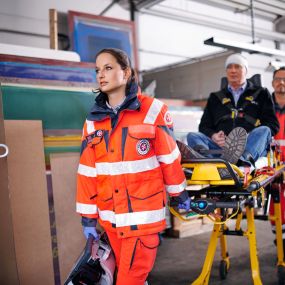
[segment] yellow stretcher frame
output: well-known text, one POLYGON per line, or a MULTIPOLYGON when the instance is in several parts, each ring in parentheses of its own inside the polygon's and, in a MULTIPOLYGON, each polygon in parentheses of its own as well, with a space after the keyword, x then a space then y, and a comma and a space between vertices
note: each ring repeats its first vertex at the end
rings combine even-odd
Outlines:
MULTIPOLYGON (((199 159, 183 160, 182 165, 185 171, 188 186, 193 185, 207 185, 206 192, 203 188, 203 193, 220 192, 226 192, 224 189, 228 187, 235 190, 233 193, 255 200, 259 197, 264 197, 264 188, 273 183, 282 183, 283 179, 283 173, 285 170, 285 165, 279 163, 275 155, 273 159, 268 159, 273 165, 272 171, 261 173, 255 173, 246 176, 234 165, 232 165, 225 161, 220 159, 199 159), (231 177, 222 179, 220 174, 219 169, 227 169, 231 177)), ((216 216, 207 251, 202 270, 199 276, 195 281, 190 284, 195 285, 208 285, 212 266, 218 242, 220 241, 221 250, 220 275, 221 279, 225 279, 230 267, 230 261, 227 249, 227 244, 226 235, 230 232, 248 238, 251 266, 251 274, 254 285, 258 285, 262 284, 260 274, 258 256, 256 242, 256 233, 254 219, 254 206, 250 203, 244 206, 246 215, 247 225, 247 230, 243 231, 241 228, 241 222, 243 215, 241 209, 238 209, 236 217, 235 230, 231 232, 226 224, 227 219, 223 222, 220 217, 216 216)), ((283 252, 281 213, 280 198, 278 202, 274 202, 274 216, 269 218, 275 221, 276 229, 277 253, 277 263, 279 284, 284 284, 285 276, 285 266, 283 252)))

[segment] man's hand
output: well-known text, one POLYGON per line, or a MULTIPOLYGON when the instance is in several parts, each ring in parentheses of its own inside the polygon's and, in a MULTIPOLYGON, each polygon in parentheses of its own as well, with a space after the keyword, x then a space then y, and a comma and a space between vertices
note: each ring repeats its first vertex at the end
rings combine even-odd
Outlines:
POLYGON ((223 146, 224 148, 225 142, 226 137, 223 131, 219 131, 219 132, 213 134, 211 138, 218 146, 222 148, 223 146))

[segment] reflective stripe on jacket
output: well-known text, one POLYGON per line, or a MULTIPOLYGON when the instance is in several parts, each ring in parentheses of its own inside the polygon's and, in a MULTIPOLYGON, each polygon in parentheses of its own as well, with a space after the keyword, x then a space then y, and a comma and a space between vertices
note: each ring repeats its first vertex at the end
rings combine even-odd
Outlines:
POLYGON ((279 131, 274 137, 275 140, 279 143, 281 150, 281 160, 284 161, 285 161, 285 108, 280 108, 276 101, 275 95, 273 92, 273 95, 272 95, 275 107, 276 112, 276 116, 278 120, 280 127, 279 131))
POLYGON ((277 110, 276 115, 280 125, 280 129, 278 133, 274 136, 275 140, 279 143, 281 150, 281 160, 284 161, 285 161, 285 112, 281 113, 280 114, 277 110))
POLYGON ((129 107, 120 111, 116 120, 112 121, 111 115, 99 113, 100 120, 96 120, 96 111, 91 117, 95 120, 86 120, 83 130, 81 158, 78 170, 77 205, 77 212, 84 216, 91 218, 99 218, 99 222, 106 230, 117 231, 118 236, 125 237, 157 233, 165 228, 166 191, 173 196, 179 195, 186 187, 185 177, 180 164, 180 153, 172 135, 172 123, 166 106, 161 101, 142 95, 136 95, 129 107))

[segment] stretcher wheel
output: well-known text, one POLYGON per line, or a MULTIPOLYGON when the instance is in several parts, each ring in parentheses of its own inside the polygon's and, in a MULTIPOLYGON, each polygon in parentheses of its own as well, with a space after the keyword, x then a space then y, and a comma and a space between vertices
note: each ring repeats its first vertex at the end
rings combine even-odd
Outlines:
POLYGON ((285 267, 281 265, 280 266, 279 264, 277 273, 278 277, 278 284, 280 285, 284 285, 285 283, 285 267))
POLYGON ((228 271, 227 264, 225 260, 221 260, 220 263, 219 270, 220 278, 221 280, 225 280, 227 277, 228 271))

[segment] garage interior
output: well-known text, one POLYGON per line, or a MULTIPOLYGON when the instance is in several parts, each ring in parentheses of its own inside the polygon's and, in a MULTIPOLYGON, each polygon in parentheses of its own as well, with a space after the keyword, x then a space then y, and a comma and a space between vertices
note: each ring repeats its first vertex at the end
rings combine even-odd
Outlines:
MULTIPOLYGON (((94 57, 99 47, 112 43, 117 47, 125 47, 134 63, 143 93, 161 100, 168 105, 173 118, 175 136, 184 142, 188 132, 197 130, 209 94, 220 89, 222 79, 225 75, 224 61, 230 54, 238 52, 247 57, 249 65, 248 77, 260 74, 263 86, 272 92, 272 72, 285 64, 285 2, 281 0, 95 0, 30 1, 0 0, 0 196, 0 281, 8 285, 58 285, 63 284, 85 244, 79 217, 75 211, 76 175, 79 160, 81 129, 87 113, 93 104, 96 95, 93 91, 97 88, 94 57), (108 36, 102 32, 103 28, 112 30, 108 36), (5 155, 6 145, 9 150, 5 155)), ((213 225, 207 218, 193 216, 189 222, 182 222, 167 212, 167 228, 161 235, 161 242, 154 268, 147 279, 150 285, 172 284, 177 285, 192 284, 201 272, 213 225)), ((252 284, 250 259, 247 239, 243 237, 228 236, 228 246, 231 265, 226 278, 221 281, 219 244, 213 264, 209 284, 252 284)), ((263 285, 279 284, 276 263, 276 248, 267 210, 255 220, 260 273, 263 285)), ((244 219, 241 228, 247 228, 244 219)), ((257 216, 261 213, 256 209, 257 216)))

